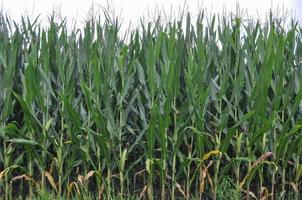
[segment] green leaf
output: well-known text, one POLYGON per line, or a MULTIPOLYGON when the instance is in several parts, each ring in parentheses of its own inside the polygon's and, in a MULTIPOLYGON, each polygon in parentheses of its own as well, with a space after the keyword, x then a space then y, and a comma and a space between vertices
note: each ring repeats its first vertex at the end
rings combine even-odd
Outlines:
POLYGON ((14 139, 10 139, 7 141, 14 143, 23 144, 35 146, 33 145, 39 145, 36 141, 22 138, 12 138, 14 139))

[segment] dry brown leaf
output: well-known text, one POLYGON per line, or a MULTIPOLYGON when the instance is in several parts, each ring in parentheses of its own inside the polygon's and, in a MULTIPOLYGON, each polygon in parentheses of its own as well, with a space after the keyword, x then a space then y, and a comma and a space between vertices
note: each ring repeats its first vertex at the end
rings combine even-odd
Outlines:
MULTIPOLYGON (((187 198, 183 189, 182 189, 180 184, 178 183, 176 183, 176 187, 182 195, 183 195, 186 200, 187 198)), ((172 180, 172 177, 170 175, 166 174, 166 177, 170 180, 172 180)))
POLYGON ((254 168, 255 167, 268 158, 273 155, 274 156, 273 152, 267 152, 262 155, 255 161, 254 162, 251 167, 254 168))
POLYGON ((239 187, 242 189, 246 181, 248 176, 245 176, 245 177, 240 184, 239 187))
POLYGON ((78 180, 81 184, 84 184, 84 176, 80 175, 79 174, 77 178, 78 180))
POLYGON ((102 184, 98 194, 98 200, 102 200, 102 196, 104 191, 104 185, 102 184))
POLYGON ((148 187, 149 186, 145 185, 142 191, 139 196, 139 200, 141 200, 144 196, 144 195, 146 192, 148 188, 148 187))
POLYGON ((48 171, 45 171, 45 175, 47 178, 47 179, 52 187, 57 191, 57 187, 53 177, 52 176, 48 171))
POLYGON ((0 173, 0 182, 3 178, 3 176, 4 178, 6 174, 7 174, 11 167, 8 167, 6 168, 2 171, 0 173))
POLYGON ((293 182, 287 182, 287 184, 291 185, 295 193, 298 193, 299 191, 297 184, 293 182))
POLYGON ((182 189, 180 184, 178 183, 176 183, 176 187, 179 191, 184 197, 186 200, 187 198, 187 197, 183 189, 182 189))
POLYGON ((268 199, 268 195, 269 197, 268 192, 268 191, 266 187, 261 187, 260 198, 261 196, 260 200, 264 200, 268 199))
POLYGON ((4 177, 7 170, 5 168, 4 170, 0 172, 0 181, 1 181, 3 177, 4 177))
POLYGON ((244 190, 240 190, 243 192, 247 195, 248 195, 255 199, 258 199, 254 193, 250 191, 244 190))
POLYGON ((205 167, 208 169, 212 166, 214 162, 212 161, 214 160, 210 160, 207 166, 205 167))
POLYGON ((86 176, 85 179, 85 181, 88 181, 90 177, 92 177, 94 175, 95 171, 89 171, 86 176))
POLYGON ((53 169, 56 161, 57 164, 57 160, 55 157, 54 160, 53 159, 50 166, 49 173, 52 174, 53 173, 53 169))
POLYGON ((12 178, 11 182, 13 182, 17 180, 24 179, 28 181, 29 180, 33 180, 33 179, 25 174, 21 174, 23 175, 19 175, 12 178))
POLYGON ((67 190, 67 200, 69 200, 71 196, 71 191, 73 187, 75 187, 78 195, 80 194, 80 191, 77 183, 75 182, 71 182, 68 187, 67 190))
POLYGON ((293 162, 289 160, 287 163, 292 166, 295 166, 295 162, 293 162))
MULTIPOLYGON (((255 161, 254 161, 251 167, 251 168, 255 168, 256 167, 264 161, 268 159, 270 156, 274 156, 275 157, 273 152, 267 152, 263 154, 255 161)), ((248 179, 249 175, 250 174, 247 174, 240 184, 240 188, 243 188, 244 184, 245 184, 247 179, 248 179)))
POLYGON ((199 192, 202 193, 204 192, 205 183, 206 173, 207 175, 206 170, 205 168, 204 170, 202 165, 200 168, 200 181, 199 188, 199 192))

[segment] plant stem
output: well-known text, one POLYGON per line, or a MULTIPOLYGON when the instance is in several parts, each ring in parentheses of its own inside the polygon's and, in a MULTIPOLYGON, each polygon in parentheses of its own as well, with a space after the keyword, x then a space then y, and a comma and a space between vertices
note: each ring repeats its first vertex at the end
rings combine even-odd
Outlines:
MULTIPOLYGON (((4 169, 6 169, 9 165, 9 160, 7 156, 7 150, 6 141, 6 137, 4 136, 3 146, 4 160, 4 169)), ((9 185, 8 176, 6 175, 4 179, 5 189, 5 200, 9 200, 9 193, 10 193, 9 189, 9 185)), ((0 129, 3 130, 3 128, 0 129)), ((2 134, 4 134, 3 132, 2 134)))
MULTIPOLYGON (((171 199, 174 200, 175 198, 175 193, 176 175, 176 160, 177 150, 179 149, 174 149, 173 153, 172 164, 172 195, 171 199)), ((177 119, 176 102, 176 98, 174 98, 173 104, 174 110, 175 108, 174 115, 174 127, 173 142, 173 146, 176 147, 178 139, 178 133, 176 125, 177 123, 176 117, 177 119)))

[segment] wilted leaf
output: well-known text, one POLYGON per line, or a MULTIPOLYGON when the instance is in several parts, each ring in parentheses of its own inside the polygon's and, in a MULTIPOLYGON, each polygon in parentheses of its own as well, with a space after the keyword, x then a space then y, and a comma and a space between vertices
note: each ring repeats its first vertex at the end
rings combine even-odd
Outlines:
POLYGON ((48 181, 53 188, 57 191, 57 187, 54 179, 51 174, 47 171, 44 172, 46 173, 44 173, 48 181))

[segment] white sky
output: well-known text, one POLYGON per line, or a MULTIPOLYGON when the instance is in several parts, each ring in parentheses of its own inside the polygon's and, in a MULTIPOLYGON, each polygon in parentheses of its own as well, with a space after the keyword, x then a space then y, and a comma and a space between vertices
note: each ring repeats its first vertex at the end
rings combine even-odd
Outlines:
MULTIPOLYGON (((41 13, 41 20, 46 19, 48 15, 52 13, 53 10, 60 10, 62 16, 66 16, 69 22, 76 19, 79 22, 83 22, 87 16, 92 4, 95 3, 95 8, 107 7, 107 1, 115 11, 118 14, 127 22, 131 21, 134 23, 138 22, 139 17, 146 15, 148 10, 154 12, 156 4, 160 8, 161 8, 169 12, 172 8, 177 10, 180 7, 184 5, 184 0, 0 0, 2 9, 16 20, 18 21, 21 15, 24 15, 34 17, 41 13)), ((238 2, 241 9, 247 10, 250 15, 257 16, 257 12, 262 18, 270 8, 275 9, 280 8, 284 8, 294 12, 298 17, 302 16, 302 0, 187 0, 186 3, 188 9, 193 15, 197 13, 199 7, 203 5, 203 8, 211 12, 221 12, 224 8, 228 11, 236 11, 236 3, 238 2)))

